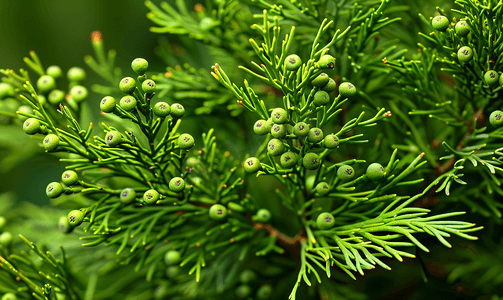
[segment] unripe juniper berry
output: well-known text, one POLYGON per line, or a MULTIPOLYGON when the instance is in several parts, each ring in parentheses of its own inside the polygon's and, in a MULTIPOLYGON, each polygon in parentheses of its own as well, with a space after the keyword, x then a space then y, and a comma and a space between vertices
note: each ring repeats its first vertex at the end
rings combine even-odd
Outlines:
POLYGON ((329 78, 329 80, 327 84, 321 88, 322 90, 328 92, 326 93, 331 93, 331 92, 335 91, 336 87, 336 81, 331 78, 329 78))
POLYGON ((74 67, 70 68, 67 74, 67 77, 70 82, 78 83, 83 81, 85 79, 86 75, 85 71, 81 68, 77 67, 74 67))
POLYGON ((71 170, 68 170, 62 173, 62 181, 65 185, 70 186, 78 182, 78 175, 75 171, 71 170))
POLYGON ((271 129, 271 135, 275 138, 282 138, 286 137, 287 133, 287 129, 286 129, 285 125, 279 124, 274 124, 271 129))
POLYGON ((501 127, 503 124, 503 111, 499 110, 495 110, 497 111, 494 111, 490 114, 489 121, 492 126, 498 128, 496 127, 501 127))
POLYGON ((55 65, 51 65, 53 66, 49 66, 46 71, 47 75, 48 75, 56 79, 60 78, 62 75, 62 71, 60 67, 55 65))
POLYGON ((251 283, 257 280, 257 276, 255 272, 249 269, 246 269, 242 271, 239 276, 239 281, 244 284, 251 283))
POLYGON ((272 294, 273 290, 271 285, 267 284, 258 288, 256 295, 257 299, 261 300, 265 300, 270 298, 272 294))
POLYGON ((467 63, 471 61, 473 57, 473 51, 470 47, 466 46, 462 46, 458 51, 457 56, 459 61, 465 63, 467 63))
POLYGON ((325 182, 321 182, 317 184, 316 188, 315 188, 317 193, 322 196, 323 196, 329 193, 330 188, 328 184, 325 182))
POLYGON ((142 83, 142 89, 145 93, 150 94, 154 92, 155 92, 155 82, 149 78, 142 83))
POLYGON ((345 181, 349 180, 353 178, 355 174, 354 170, 351 166, 347 165, 341 165, 337 171, 337 176, 341 181, 345 181))
POLYGON ((259 209, 256 214, 252 217, 252 221, 262 223, 266 223, 270 220, 271 216, 271 214, 269 210, 265 209, 259 209))
POLYGON ((486 83, 490 86, 492 86, 498 83, 499 79, 499 75, 496 71, 492 70, 488 70, 484 75, 484 79, 486 83))
POLYGON ((319 75, 314 79, 311 82, 313 86, 321 88, 325 86, 329 81, 329 77, 326 73, 322 73, 319 75))
POLYGON ((169 182, 169 189, 172 191, 177 193, 183 191, 185 187, 185 182, 183 178, 179 177, 173 177, 169 182))
POLYGON ((13 96, 15 95, 15 91, 13 87, 9 83, 1 82, 0 85, 0 100, 3 99, 7 98, 9 96, 13 96))
POLYGON ((56 149, 59 146, 60 140, 58 136, 54 134, 49 134, 44 138, 43 142, 43 146, 47 151, 51 151, 56 149))
POLYGON ((64 190, 62 185, 58 182, 52 182, 47 186, 46 191, 46 195, 51 198, 56 198, 60 196, 63 192, 64 190))
POLYGON ((284 145, 282 141, 278 139, 271 139, 268 144, 268 153, 273 156, 277 156, 283 154, 285 150, 285 149, 284 145))
POLYGON ((308 153, 303 157, 303 161, 302 162, 304 167, 309 170, 314 170, 318 168, 320 166, 321 162, 319 158, 318 154, 314 153, 310 152, 312 153, 308 153))
POLYGON ((177 142, 178 140, 178 145, 181 149, 186 150, 187 150, 193 147, 195 143, 194 139, 190 134, 186 133, 179 135, 177 142))
POLYGON ((445 31, 449 26, 449 20, 444 16, 435 16, 432 20, 432 27, 436 30, 441 31, 445 31))
POLYGON ((153 110, 154 114, 159 117, 165 117, 169 115, 171 111, 171 108, 169 104, 165 102, 159 102, 155 104, 153 110))
MULTIPOLYGON (((122 109, 129 112, 133 111, 137 105, 137 100, 133 96, 129 95, 122 97, 119 104, 122 109)), ((155 105, 154 107, 154 114, 155 112, 155 105)), ((109 112, 111 112, 114 110, 112 109, 113 110, 109 112)), ((114 107, 115 109, 115 104, 114 107)))
POLYGON ((256 134, 260 135, 264 135, 268 133, 269 133, 267 126, 267 121, 262 119, 261 120, 257 120, 254 125, 253 129, 256 134))
POLYGON ((12 243, 13 237, 11 233, 9 232, 3 232, 0 236, 0 244, 6 246, 10 245, 12 243))
POLYGON ((288 115, 286 111, 282 108, 276 108, 272 111, 271 116, 273 123, 278 124, 282 124, 286 122, 288 118, 288 115))
POLYGON ((156 190, 152 189, 150 189, 143 194, 143 199, 144 203, 148 204, 152 204, 156 202, 160 199, 160 195, 156 190))
POLYGON ((50 104, 60 104, 65 98, 65 92, 55 89, 50 92, 47 98, 50 104))
POLYGON ((113 130, 114 131, 109 131, 106 135, 105 140, 107 145, 111 147, 114 147, 119 145, 123 142, 123 138, 121 134, 117 131, 113 130))
POLYGON ((261 169, 262 167, 259 160, 258 159, 254 157, 249 157, 244 163, 244 168, 247 173, 254 173, 261 169))
POLYGON ((323 212, 325 213, 321 213, 317 218, 316 223, 318 228, 322 230, 327 230, 333 227, 335 223, 335 220, 333 215, 327 212, 323 212))
POLYGON ((291 168, 295 166, 297 162, 297 155, 293 152, 289 151, 282 154, 280 159, 280 163, 283 168, 287 168, 287 169, 291 168))
POLYGON ((131 66, 132 70, 139 75, 141 75, 145 74, 145 73, 148 68, 148 61, 142 58, 137 58, 132 61, 131 66))
POLYGON ((185 113, 185 109, 184 108, 181 104, 177 103, 171 105, 171 115, 174 119, 178 119, 182 117, 185 113))
POLYGON ((340 84, 339 89, 339 93, 342 97, 346 97, 348 98, 354 96, 356 93, 356 89, 354 85, 352 83, 348 82, 344 82, 340 84))
POLYGON ((323 140, 324 137, 323 132, 320 128, 312 128, 309 130, 308 137, 308 141, 312 143, 317 143, 323 140))
POLYGON ((310 128, 309 125, 303 122, 297 122, 299 123, 295 124, 293 131, 296 136, 300 138, 302 138, 308 135, 309 133, 310 128))
POLYGON ((384 169, 381 164, 377 163, 373 163, 369 165, 366 172, 367 177, 371 180, 375 182, 377 182, 381 180, 383 178, 384 174, 384 169))
POLYGON ((285 58, 285 66, 286 70, 292 71, 296 71, 302 64, 302 60, 301 59, 298 55, 294 54, 291 54, 285 58))
POLYGON ((458 22, 457 23, 455 26, 455 30, 457 35, 463 37, 469 34, 470 30, 466 22, 466 21, 463 20, 458 22))
POLYGON ((324 139, 324 144, 325 148, 332 149, 336 148, 339 144, 339 140, 337 136, 334 134, 328 134, 324 139))
POLYGON ((213 26, 213 19, 209 17, 204 17, 200 20, 199 24, 200 28, 204 31, 206 31, 210 30, 213 26))
POLYGON ((168 266, 176 264, 181 260, 181 255, 179 251, 175 250, 170 250, 165 253, 164 260, 166 264, 168 266))
POLYGON ((314 94, 313 100, 313 104, 316 106, 323 106, 329 103, 330 99, 330 98, 329 94, 326 91, 320 90, 314 94))
POLYGON ((122 203, 127 205, 128 204, 132 203, 136 198, 136 193, 134 189, 130 188, 126 188, 122 190, 120 194, 120 200, 122 203))
POLYGON ((122 79, 119 84, 119 88, 123 93, 127 94, 131 94, 135 91, 136 85, 136 81, 131 77, 126 77, 122 79))
MULTIPOLYGON (((26 105, 21 105, 17 110, 17 111, 28 114, 32 114, 34 113, 32 108, 30 106, 26 105)), ((24 120, 29 119, 26 117, 21 115, 18 116, 22 119, 20 120, 24 120)))
POLYGON ((70 211, 67 218, 68 218, 69 223, 72 227, 76 227, 82 224, 83 221, 85 216, 85 212, 81 210, 74 210, 70 211))
POLYGON ((324 55, 319 59, 318 64, 320 68, 323 68, 334 69, 335 63, 335 59, 333 56, 329 55, 324 55))
POLYGON ((209 215, 211 219, 216 220, 220 220, 226 217, 227 213, 227 208, 224 206, 220 204, 215 204, 211 206, 209 210, 209 215))
POLYGON ((88 95, 88 93, 87 89, 83 86, 78 85, 76 86, 75 86, 71 89, 70 94, 73 100, 77 101, 75 102, 80 102, 86 99, 88 95))
POLYGON ((241 299, 245 299, 246 298, 251 294, 251 290, 250 286, 246 285, 247 284, 242 284, 237 287, 235 291, 237 297, 241 299))
POLYGON ((1 300, 18 300, 17 296, 15 294, 11 293, 7 293, 3 295, 1 300))
POLYGON ((180 272, 180 267, 178 266, 169 266, 166 270, 166 276, 169 278, 173 278, 177 276, 180 272))
POLYGON ((271 117, 266 121, 266 126, 268 127, 266 127, 269 133, 271 131, 272 127, 275 123, 273 121, 271 117))
POLYGON ((30 135, 32 135, 38 133, 41 127, 41 125, 39 121, 37 119, 33 118, 28 118, 23 124, 23 128, 24 132, 30 135))
POLYGON ((41 76, 37 81, 37 87, 39 92, 43 94, 47 94, 48 93, 52 90, 56 88, 56 83, 54 78, 48 75, 43 75, 45 76, 41 76))
POLYGON ((69 233, 74 230, 73 229, 74 227, 70 224, 67 216, 61 216, 58 222, 58 229, 64 233, 69 233))
POLYGON ((100 103, 100 110, 106 113, 110 113, 114 111, 116 106, 116 99, 110 96, 107 96, 103 98, 100 103))
POLYGON ((7 221, 6 221, 5 217, 1 216, 0 217, 0 231, 2 230, 5 225, 7 221))

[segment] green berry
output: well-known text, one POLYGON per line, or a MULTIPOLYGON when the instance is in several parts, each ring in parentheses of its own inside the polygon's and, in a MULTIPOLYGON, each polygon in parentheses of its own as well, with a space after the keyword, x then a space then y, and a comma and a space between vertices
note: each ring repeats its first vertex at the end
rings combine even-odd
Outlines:
POLYGON ((258 159, 254 157, 251 157, 247 159, 244 164, 244 168, 247 173, 254 173, 261 169, 262 167, 259 160, 258 159))
POLYGON ((143 194, 143 201, 147 204, 152 204, 156 202, 160 199, 160 195, 156 190, 152 189, 150 189, 143 194))
POLYGON ((470 47, 466 46, 462 46, 458 51, 457 56, 458 56, 458 60, 464 63, 467 63, 471 61, 473 57, 473 51, 470 47))
POLYGON ((256 214, 252 217, 252 219, 254 222, 265 223, 269 221, 271 217, 271 214, 269 210, 265 209, 259 209, 256 214))
POLYGON ((78 85, 76 86, 75 86, 71 89, 70 94, 73 100, 78 103, 79 102, 81 102, 87 98, 88 94, 88 93, 87 89, 83 86, 78 85))
POLYGON ((317 169, 320 165, 321 164, 321 160, 319 158, 318 154, 314 153, 310 152, 312 153, 307 153, 304 157, 302 162, 304 167, 309 170, 313 170, 317 169))
POLYGON ((107 96, 103 98, 100 103, 100 110, 106 113, 110 113, 114 111, 116 106, 116 99, 110 96, 107 96))
POLYGON ((432 27, 436 30, 441 31, 445 31, 449 26, 449 20, 444 16, 437 16, 432 19, 432 27))
POLYGON ((503 111, 497 110, 495 111, 494 111, 490 114, 489 121, 492 126, 497 128, 503 125, 503 111))
POLYGON ((141 75, 145 74, 145 73, 148 68, 148 61, 142 58, 137 58, 132 61, 131 66, 132 70, 139 75, 141 75))
POLYGON ((42 75, 37 81, 37 87, 39 92, 43 94, 46 94, 52 90, 56 88, 56 83, 54 78, 48 75, 42 75))
POLYGON ((239 276, 239 281, 244 284, 251 283, 257 280, 257 276, 255 272, 249 269, 246 269, 242 271, 239 276))
MULTIPOLYGON (((122 109, 129 112, 133 111, 137 105, 137 100, 133 96, 129 95, 122 97, 119 104, 122 109)), ((155 110, 154 108, 154 113, 156 113, 155 110)), ((111 112, 114 110, 112 109, 110 112, 111 112)), ((113 107, 115 108, 115 104, 113 107)))
POLYGON ((296 136, 300 138, 302 138, 308 135, 309 133, 310 128, 309 125, 303 122, 298 122, 300 123, 295 124, 293 131, 296 136))
POLYGON ((266 121, 267 131, 270 132, 272 128, 272 127, 275 123, 273 121, 271 117, 266 121))
POLYGON ((70 68, 67 74, 67 77, 70 82, 78 83, 83 81, 85 79, 86 75, 85 71, 81 68, 77 67, 74 67, 70 68))
POLYGON ((375 182, 379 181, 383 178, 384 174, 384 169, 381 164, 377 163, 373 163, 369 165, 367 169, 366 174, 368 178, 375 182))
POLYGON ((70 186, 78 182, 78 175, 75 171, 71 170, 68 170, 62 173, 62 181, 65 185, 70 186))
POLYGON ((15 294, 11 293, 7 293, 3 295, 1 300, 17 300, 17 296, 15 294))
POLYGON ((322 73, 319 75, 314 79, 311 82, 313 86, 321 88, 325 86, 329 81, 329 77, 326 73, 322 73))
POLYGON ((267 150, 268 148, 268 153, 273 156, 278 156, 284 153, 285 149, 284 145, 282 141, 278 139, 271 139, 268 144, 267 150))
POLYGON ((57 198, 62 194, 64 190, 62 185, 58 182, 52 182, 47 186, 46 191, 46 195, 51 198, 57 198))
POLYGON ((43 146, 47 151, 51 151, 56 149, 59 146, 60 140, 58 136, 54 134, 49 134, 44 138, 43 142, 43 146))
POLYGON ((106 135, 105 140, 107 145, 111 147, 114 147, 119 145, 123 142, 123 138, 121 134, 117 131, 113 130, 114 131, 109 131, 106 135))
POLYGON ((142 89, 145 93, 150 94, 154 92, 155 92, 155 82, 149 78, 142 83, 142 89))
POLYGON ((276 124, 284 124, 286 121, 287 123, 288 116, 287 111, 282 108, 275 108, 272 112, 271 114, 272 122, 276 124))
POLYGON ((172 191, 177 193, 183 191, 185 187, 185 182, 183 178, 179 177, 173 177, 169 182, 169 189, 172 191))
MULTIPOLYGON (((27 114, 33 114, 33 110, 30 106, 26 105, 22 105, 16 110, 19 112, 27 114)), ((22 115, 19 115, 19 117, 23 120, 25 120, 29 118, 22 115)))
POLYGON ((346 97, 348 98, 354 96, 356 93, 356 89, 354 85, 352 83, 348 82, 343 82, 345 83, 341 83, 339 87, 339 93, 342 97, 346 97))
POLYGON ((500 86, 503 86, 503 76, 499 76, 499 82, 500 86))
POLYGON ((3 99, 8 97, 9 96, 13 96, 15 95, 15 91, 13 87, 8 83, 3 82, 1 83, 0 84, 0 99, 3 99))
POLYGON ((60 90, 54 89, 49 94, 47 98, 50 104, 59 104, 64 100, 66 95, 65 92, 64 92, 60 90))
POLYGON ((180 267, 178 266, 169 266, 166 270, 166 276, 169 278, 173 278, 177 276, 180 272, 180 267))
POLYGON ((297 162, 297 155, 293 152, 289 151, 282 154, 280 159, 280 163, 283 168, 287 168, 287 169, 291 168, 295 166, 297 162))
POLYGON ((122 190, 120 194, 120 200, 122 203, 127 205, 128 204, 132 203, 136 198, 136 193, 134 189, 130 188, 126 188, 122 190))
POLYGON ((38 102, 42 105, 44 105, 47 101, 46 97, 43 95, 38 95, 38 102))
POLYGON ((213 26, 213 19, 209 17, 204 17, 200 20, 199 25, 201 29, 201 30, 206 31, 210 30, 213 26))
POLYGON ((271 129, 270 131, 272 136, 275 138, 282 138, 286 137, 287 134, 287 130, 285 125, 279 124, 274 124, 271 129))
POLYGON ((325 182, 321 182, 317 184, 316 188, 315 188, 317 193, 322 196, 323 196, 329 193, 330 189, 329 184, 325 182))
POLYGON ((330 93, 334 91, 335 91, 336 87, 336 81, 331 78, 330 77, 328 82, 324 87, 323 85, 322 90, 328 92, 326 93, 330 93))
POLYGON ((188 157, 186 161, 186 165, 191 168, 194 168, 200 165, 201 164, 201 160, 195 157, 188 157))
POLYGON ((337 136, 334 134, 328 134, 324 139, 324 144, 325 148, 332 149, 336 148, 339 144, 339 140, 337 136))
POLYGON ((134 90, 135 92, 136 85, 136 81, 131 77, 126 77, 122 79, 119 84, 119 88, 123 93, 128 94, 133 94, 134 90))
POLYGON ((254 132, 258 135, 264 135, 268 133, 269 132, 266 120, 261 119, 256 121, 253 128, 254 132))
POLYGON ((470 30, 466 22, 467 21, 459 21, 455 26, 455 30, 457 35, 463 37, 469 34, 470 30))
POLYGON ((159 117, 165 117, 169 115, 171 111, 171 108, 169 104, 165 102, 159 102, 155 104, 153 110, 154 114, 159 117))
POLYGON ((318 62, 319 67, 322 68, 326 69, 326 68, 330 69, 334 69, 335 63, 335 59, 333 56, 329 55, 323 55, 318 62))
POLYGON ((243 299, 247 298, 251 293, 251 289, 250 286, 243 284, 239 286, 238 286, 235 291, 237 297, 243 299))
POLYGON ((355 174, 354 175, 354 170, 351 166, 347 165, 341 165, 337 171, 337 176, 340 180, 345 181, 349 180, 353 178, 355 174))
POLYGON ((1 216, 0 217, 0 231, 2 230, 5 225, 7 221, 6 221, 5 217, 1 216))
POLYGON ((13 239, 13 237, 11 233, 9 232, 3 232, 0 236, 0 244, 2 245, 6 245, 6 246, 11 244, 13 239))
POLYGON ((499 79, 499 75, 496 71, 492 70, 488 70, 484 75, 485 82, 490 86, 492 86, 498 83, 499 79))
POLYGON ((299 56, 295 54, 291 54, 285 58, 285 66, 286 70, 292 71, 296 71, 302 65, 302 61, 300 57, 299 56))
POLYGON ((58 226, 59 230, 63 232, 64 233, 69 233, 74 230, 73 229, 73 228, 69 222, 68 217, 66 216, 61 216, 58 222, 58 226))
POLYGON ((313 143, 317 143, 323 140, 324 137, 323 132, 321 129, 317 128, 312 128, 309 130, 308 137, 309 142, 313 143))
POLYGON ((62 75, 62 71, 60 67, 55 65, 51 65, 53 66, 49 66, 46 71, 47 75, 48 75, 56 79, 60 78, 62 75))
POLYGON ((178 119, 182 117, 185 113, 185 109, 184 108, 181 104, 176 103, 171 105, 171 115, 174 119, 178 119))
POLYGON ((268 299, 271 297, 273 290, 271 285, 267 284, 258 288, 256 295, 257 299, 262 300, 268 299))
POLYGON ((322 90, 318 90, 314 95, 313 100, 313 104, 316 106, 323 106, 329 103, 330 102, 330 98, 329 94, 326 91, 322 90))
POLYGON ((181 260, 181 255, 179 251, 175 250, 170 250, 166 252, 164 258, 165 264, 169 266, 176 264, 181 260))
POLYGON ((316 221, 317 225, 318 228, 322 230, 327 230, 333 227, 335 223, 335 220, 333 215, 327 212, 323 212, 325 213, 322 213, 318 216, 316 221))
POLYGON ((33 118, 28 118, 23 124, 23 128, 24 132, 30 135, 32 135, 38 133, 41 127, 41 125, 39 121, 37 119, 33 118))
POLYGON ((186 150, 187 150, 193 147, 195 143, 194 139, 190 134, 186 133, 182 134, 178 137, 178 145, 181 149, 186 150))
POLYGON ((71 227, 76 227, 82 224, 83 221, 85 216, 85 211, 81 210, 74 210, 70 211, 67 218, 71 227))
POLYGON ((226 217, 227 213, 227 208, 224 206, 220 204, 215 204, 211 206, 209 210, 209 215, 211 219, 216 220, 220 220, 226 217))

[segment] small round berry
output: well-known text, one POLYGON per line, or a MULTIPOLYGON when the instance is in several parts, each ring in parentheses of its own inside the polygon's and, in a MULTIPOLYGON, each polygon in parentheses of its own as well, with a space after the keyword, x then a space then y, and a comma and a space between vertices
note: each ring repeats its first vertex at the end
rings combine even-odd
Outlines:
POLYGON ((299 56, 295 54, 290 54, 292 55, 287 56, 284 63, 285 63, 285 66, 286 70, 292 71, 296 71, 302 65, 302 61, 300 57, 299 56))
POLYGON ((195 157, 189 157, 188 159, 187 157, 186 163, 187 167, 191 168, 195 168, 201 164, 202 163, 201 160, 195 157))
POLYGON ((282 141, 278 139, 271 139, 268 144, 268 153, 273 156, 278 156, 284 153, 285 149, 284 145, 282 141))
POLYGON ((137 58, 132 61, 131 66, 132 70, 139 75, 141 75, 145 74, 145 73, 148 68, 148 61, 145 59, 141 58, 137 58))
POLYGON ((183 178, 179 177, 173 177, 169 182, 169 189, 172 191, 177 193, 183 191, 185 187, 185 182, 183 178))
POLYGON ((266 127, 269 133, 271 131, 272 127, 275 123, 273 121, 271 117, 266 121, 266 126, 268 127, 266 127))
POLYGON ((456 22, 458 23, 455 26, 455 28, 456 34, 462 37, 463 37, 469 34, 470 30, 466 22, 466 21, 461 20, 463 21, 456 22))
POLYGON ((322 196, 323 196, 329 193, 330 189, 329 184, 325 182, 321 182, 317 184, 316 188, 315 188, 317 193, 322 196))
POLYGON ((61 216, 58 222, 58 226, 59 230, 63 232, 64 233, 70 233, 72 230, 73 232, 73 226, 70 224, 67 216, 61 216))
POLYGON ((267 284, 258 288, 256 295, 257 299, 261 300, 265 300, 270 298, 272 294, 273 290, 271 285, 267 284))
POLYGON ((328 92, 326 93, 330 93, 334 91, 335 91, 336 87, 336 81, 331 78, 330 77, 328 82, 324 87, 323 85, 322 90, 328 92))
POLYGON ((328 134, 324 139, 324 144, 325 148, 332 149, 336 148, 339 144, 339 140, 337 136, 334 134, 328 134))
POLYGON ((213 26, 213 19, 209 17, 204 17, 200 20, 199 25, 201 29, 201 30, 206 31, 210 30, 213 26))
POLYGON ((76 227, 82 224, 83 221, 85 216, 85 212, 81 210, 74 210, 70 211, 67 218, 71 227, 76 227))
POLYGON ((78 182, 78 175, 75 171, 71 170, 68 170, 62 173, 62 181, 65 185, 70 186, 78 182))
POLYGON ((123 93, 127 94, 131 94, 135 91, 136 85, 136 81, 131 77, 126 77, 122 79, 119 84, 119 88, 123 93))
POLYGON ((499 75, 496 71, 492 70, 488 70, 484 75, 485 82, 490 86, 492 86, 498 83, 499 79, 499 75))
POLYGON ((103 98, 100 103, 100 110, 106 113, 110 113, 114 111, 116 106, 116 99, 110 96, 107 96, 103 98))
POLYGON ((111 147, 114 147, 119 145, 123 142, 123 138, 121 134, 117 131, 113 130, 114 131, 109 131, 106 135, 105 140, 107 145, 111 147))
POLYGON ((60 67, 55 65, 51 65, 53 66, 49 66, 46 71, 47 75, 48 75, 56 79, 60 78, 62 75, 62 71, 60 67))
POLYGON ((8 83, 3 82, 1 83, 0 84, 0 99, 3 99, 8 97, 9 96, 13 96, 15 95, 15 91, 13 87, 8 83))
POLYGON ((274 124, 271 129, 270 131, 272 136, 275 138, 282 138, 286 137, 287 134, 287 130, 285 125, 279 124, 274 124))
POLYGON ((369 165, 366 171, 366 174, 369 179, 370 179, 374 182, 380 181, 383 178, 384 174, 384 169, 381 164, 377 163, 373 163, 369 165))
POLYGON ((86 99, 88 95, 88 91, 87 90, 84 86, 76 85, 71 89, 70 94, 73 100, 77 101, 75 102, 80 102, 86 99))
MULTIPOLYGON (((119 103, 120 107, 126 111, 130 112, 134 110, 137 105, 137 100, 133 96, 129 95, 122 97, 119 103)), ((115 104, 114 107, 115 109, 115 104)), ((155 109, 154 112, 155 114, 155 109)))
POLYGON ((329 81, 329 77, 326 73, 322 73, 319 75, 314 79, 311 82, 313 86, 321 88, 325 86, 329 81))
POLYGON ((348 82, 344 82, 340 84, 339 89, 339 93, 342 97, 346 97, 348 98, 354 96, 356 93, 356 89, 354 85, 352 83, 348 82))
POLYGON ((499 85, 502 86, 503 86, 503 76, 499 76, 499 85))
POLYGON ((271 217, 271 214, 269 210, 265 209, 259 209, 256 214, 252 217, 252 219, 254 222, 265 223, 269 221, 271 217))
POLYGON ((128 204, 132 203, 136 198, 136 193, 134 189, 130 188, 126 188, 122 190, 120 194, 120 200, 122 203, 127 205, 128 204))
POLYGON ((295 166, 297 162, 297 155, 293 152, 289 151, 282 154, 280 159, 280 163, 283 168, 287 168, 287 169, 291 168, 295 166))
POLYGON ((171 115, 174 119, 178 119, 182 117, 185 113, 185 109, 184 108, 181 104, 177 103, 171 105, 171 115))
POLYGON ((5 218, 6 217, 0 216, 0 231, 1 231, 7 222, 5 218))
POLYGON ((337 176, 340 180, 345 181, 352 179, 354 176, 355 175, 354 170, 351 166, 347 165, 341 165, 337 171, 337 176))
POLYGON ((7 293, 3 295, 1 300, 16 300, 18 299, 16 295, 12 293, 7 293))
POLYGON ((0 244, 2 245, 6 245, 6 246, 11 244, 13 239, 13 237, 11 233, 9 232, 3 232, 0 236, 0 244))
POLYGON ((23 124, 23 128, 24 132, 30 135, 32 135, 38 133, 41 127, 41 125, 39 121, 37 119, 33 118, 28 118, 23 124))
POLYGON ((327 230, 333 227, 335 223, 335 220, 333 215, 327 212, 323 212, 325 213, 322 213, 318 216, 316 221, 317 225, 318 228, 322 230, 327 230))
POLYGON ((155 92, 155 86, 156 86, 154 81, 150 79, 146 79, 142 84, 142 90, 146 93, 150 94, 154 92, 155 92))
POLYGON ((300 138, 302 138, 308 135, 309 133, 310 128, 309 125, 303 122, 297 122, 299 123, 295 124, 293 131, 296 136, 300 138))
POLYGON ((66 95, 64 91, 55 89, 50 92, 47 98, 50 104, 59 104, 64 100, 66 95))
POLYGON ((272 112, 271 114, 272 122, 276 124, 282 124, 286 122, 287 122, 288 116, 287 111, 282 108, 275 108, 272 112))
POLYGON ((74 82, 76 83, 81 82, 85 79, 86 75, 85 71, 81 68, 77 67, 73 67, 71 68, 70 68, 67 74, 67 77, 70 82, 74 82))
POLYGON ((249 283, 251 283, 257 280, 257 276, 255 272, 249 269, 245 269, 240 273, 239 278, 240 282, 244 284, 249 283))
POLYGON ((165 117, 169 115, 171 111, 171 108, 169 104, 165 102, 159 102, 155 104, 153 110, 154 114, 159 117, 165 117))
POLYGON ((186 150, 187 150, 193 147, 195 143, 194 139, 190 134, 186 133, 182 134, 178 137, 178 145, 181 149, 186 150))
POLYGON ((251 157, 247 159, 244 164, 244 168, 247 173, 254 173, 261 169, 262 167, 259 160, 258 159, 254 157, 251 157))
POLYGON ((472 60, 473 56, 473 51, 470 47, 466 46, 464 46, 459 49, 457 54, 458 58, 458 60, 464 63, 470 62, 472 60))
POLYGON ((47 151, 51 151, 56 149, 59 146, 60 140, 58 136, 54 134, 49 134, 44 138, 43 142, 43 146, 47 151))
POLYGON ((181 259, 181 255, 179 251, 175 250, 170 250, 166 252, 164 258, 165 264, 169 266, 172 265, 177 264, 181 259))
POLYGON ((492 126, 497 128, 503 125, 503 111, 497 110, 495 111, 494 111, 490 114, 489 121, 492 126))
POLYGON ((45 96, 43 95, 38 95, 38 101, 41 105, 45 105, 43 104, 47 103, 47 100, 45 96))
POLYGON ((449 21, 447 17, 443 16, 437 16, 432 19, 432 27, 436 30, 441 31, 445 31, 449 26, 449 21))
POLYGON ((169 266, 166 270, 166 276, 169 278, 173 278, 177 276, 180 272, 180 267, 178 266, 169 266))
POLYGON ((156 190, 152 189, 150 189, 143 194, 143 201, 147 204, 152 204, 156 202, 160 199, 160 195, 156 190))
POLYGON ((264 135, 268 133, 269 131, 268 130, 267 121, 262 119, 256 121, 253 128, 254 132, 258 135, 264 135))
POLYGON ((329 94, 326 91, 320 90, 314 94, 313 100, 313 104, 316 106, 323 106, 329 103, 330 102, 330 98, 329 94))
POLYGON ((329 55, 324 55, 319 59, 318 64, 320 68, 323 68, 334 69, 335 63, 335 59, 333 56, 329 55))
POLYGON ((215 204, 211 206, 209 210, 209 215, 211 219, 216 220, 220 220, 226 217, 227 213, 227 208, 224 206, 220 204, 215 204))
POLYGON ((307 153, 304 157, 302 162, 304 167, 309 170, 313 170, 317 169, 320 165, 321 164, 321 160, 319 158, 318 154, 314 153, 310 152, 312 153, 307 153))
POLYGON ((246 285, 247 284, 243 284, 239 286, 238 286, 235 291, 237 297, 241 299, 245 299, 246 298, 251 294, 251 290, 250 286, 246 285))
POLYGON ((45 94, 56 88, 56 83, 54 78, 48 75, 42 75, 37 81, 37 87, 40 93, 45 94))
POLYGON ((52 182, 47 186, 46 191, 46 195, 51 198, 57 198, 62 194, 64 190, 62 185, 58 182, 52 182))
POLYGON ((313 143, 317 143, 323 140, 324 137, 323 132, 320 128, 312 128, 309 130, 308 137, 309 142, 313 143))
MULTIPOLYGON (((33 110, 30 106, 26 105, 22 105, 16 110, 19 112, 21 112, 27 114, 32 114, 34 113, 33 110)), ((19 116, 22 120, 26 120, 29 118, 22 115, 19 115, 19 116)))

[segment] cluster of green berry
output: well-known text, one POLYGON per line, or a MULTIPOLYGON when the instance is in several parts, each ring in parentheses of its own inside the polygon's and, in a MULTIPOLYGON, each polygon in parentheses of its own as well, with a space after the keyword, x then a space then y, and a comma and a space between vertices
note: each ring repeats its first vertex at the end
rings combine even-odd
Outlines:
POLYGON ((5 217, 1 216, 0 217, 0 233, 1 231, 0 238, 0 245, 4 246, 8 246, 12 243, 13 237, 11 233, 6 231, 3 231, 4 226, 5 226, 7 221, 5 217))
MULTIPOLYGON (((239 278, 239 283, 241 284, 236 287, 235 292, 236 296, 240 299, 249 299, 252 294, 252 287, 257 285, 258 278, 255 272, 249 269, 245 269, 240 273, 239 278)), ((268 299, 271 297, 273 290, 271 285, 267 284, 261 284, 256 290, 255 298, 260 300, 264 299, 268 299)))

